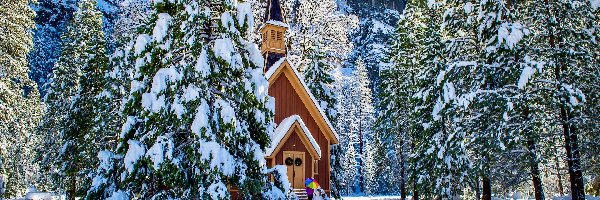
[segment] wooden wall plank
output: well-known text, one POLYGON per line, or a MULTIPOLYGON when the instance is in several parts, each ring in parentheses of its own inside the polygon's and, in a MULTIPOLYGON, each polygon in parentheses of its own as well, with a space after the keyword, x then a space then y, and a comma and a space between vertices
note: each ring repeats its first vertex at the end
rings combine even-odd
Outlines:
MULTIPOLYGON (((284 119, 293 115, 299 115, 302 119, 317 142, 321 149, 321 158, 318 164, 319 175, 314 177, 321 185, 324 190, 329 190, 329 153, 329 143, 322 130, 320 130, 315 119, 313 119, 309 112, 308 108, 302 103, 302 101, 285 74, 281 74, 269 88, 269 95, 275 98, 275 122, 279 124, 284 119)), ((283 154, 278 154, 276 160, 278 165, 282 158, 283 154)), ((311 172, 306 174, 312 174, 312 170, 311 172)), ((309 171, 312 167, 308 168, 309 171)), ((301 142, 297 144, 302 144, 301 142)))

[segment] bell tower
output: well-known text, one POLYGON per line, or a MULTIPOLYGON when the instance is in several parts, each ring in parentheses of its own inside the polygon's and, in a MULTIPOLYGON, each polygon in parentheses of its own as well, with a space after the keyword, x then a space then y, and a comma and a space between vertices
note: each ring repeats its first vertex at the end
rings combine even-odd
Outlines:
POLYGON ((267 9, 265 13, 264 24, 260 29, 262 40, 261 49, 261 53, 265 59, 265 72, 276 62, 280 59, 286 56, 287 52, 285 42, 285 34, 288 28, 288 26, 284 21, 283 15, 280 4, 279 0, 267 0, 267 9))

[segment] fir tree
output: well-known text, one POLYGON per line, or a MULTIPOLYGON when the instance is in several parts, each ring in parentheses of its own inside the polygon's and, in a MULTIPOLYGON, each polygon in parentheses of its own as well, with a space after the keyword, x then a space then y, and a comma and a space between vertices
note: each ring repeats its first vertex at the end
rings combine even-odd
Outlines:
POLYGON ((354 88, 354 96, 356 103, 356 120, 359 122, 354 122, 355 129, 354 130, 355 134, 353 137, 354 148, 357 154, 357 174, 356 185, 354 185, 354 193, 361 194, 365 191, 364 170, 363 168, 365 164, 364 159, 367 153, 367 144, 371 142, 372 136, 372 128, 374 121, 374 109, 372 101, 372 93, 370 87, 370 83, 367 70, 361 59, 359 58, 355 66, 354 75, 356 82, 354 88))
POLYGON ((0 2, 0 29, 4 30, 0 32, 0 163, 0 198, 12 198, 22 195, 34 178, 33 172, 37 170, 33 162, 33 148, 38 140, 32 133, 40 118, 40 111, 39 94, 33 81, 29 79, 26 57, 32 46, 32 37, 31 30, 34 25, 33 21, 34 13, 29 6, 29 1, 18 0, 0 2))
POLYGON ((61 55, 62 41, 61 36, 66 29, 67 24, 71 19, 77 7, 77 1, 73 0, 60 0, 56 1, 50 0, 40 0, 31 6, 36 13, 35 19, 36 27, 33 32, 34 33, 33 44, 33 49, 28 55, 30 74, 32 78, 38 85, 38 89, 42 96, 46 96, 51 86, 52 72, 61 55))
POLYGON ((79 79, 79 85, 67 108, 68 112, 63 123, 59 134, 60 142, 60 149, 58 156, 59 174, 68 180, 61 180, 65 185, 65 190, 68 198, 73 199, 78 196, 84 195, 91 182, 88 175, 96 164, 95 153, 102 148, 103 141, 97 139, 102 138, 94 128, 96 124, 97 106, 96 97, 103 91, 104 74, 107 70, 108 59, 106 53, 105 37, 102 31, 102 14, 96 10, 96 2, 92 0, 83 0, 78 4, 78 8, 68 26, 67 31, 64 35, 62 60, 66 60, 64 68, 78 69, 76 75, 79 79))
POLYGON ((148 25, 142 26, 134 44, 124 49, 131 49, 123 60, 126 65, 135 66, 132 76, 131 89, 124 111, 128 117, 122 128, 116 153, 104 151, 97 154, 101 161, 91 188, 88 192, 88 198, 119 196, 137 198, 230 199, 228 186, 237 187, 244 198, 262 198, 279 189, 272 187, 267 183, 263 151, 270 142, 269 135, 274 129, 272 100, 267 93, 268 84, 263 75, 263 60, 255 44, 246 41, 253 25, 250 4, 204 4, 196 1, 164 2, 155 1, 153 15, 148 25), (217 27, 211 27, 212 22, 207 9, 214 11, 213 15, 220 18, 217 27), (237 6, 237 17, 229 13, 237 6))
POLYGON ((356 120, 355 115, 355 111, 354 109, 356 105, 353 89, 355 84, 355 77, 352 76, 351 69, 346 68, 341 70, 339 76, 336 76, 336 83, 334 84, 338 98, 336 108, 339 116, 347 116, 337 118, 335 127, 338 133, 340 133, 339 138, 340 143, 332 147, 332 151, 331 153, 332 157, 331 168, 339 170, 332 170, 331 178, 332 186, 332 196, 348 194, 347 190, 349 187, 345 184, 348 183, 347 178, 348 174, 357 172, 355 171, 347 171, 349 163, 348 152, 350 146, 352 129, 352 122, 356 120))
MULTIPOLYGON (((477 67, 471 71, 467 84, 457 85, 471 97, 468 101, 466 119, 460 126, 471 140, 468 144, 469 153, 474 165, 473 177, 481 177, 483 181, 483 199, 491 198, 491 181, 513 177, 521 180, 520 173, 516 177, 509 171, 517 169, 522 172, 527 170, 526 163, 518 161, 530 159, 529 165, 537 193, 542 194, 539 176, 539 169, 536 152, 536 145, 539 135, 533 128, 534 122, 531 117, 537 113, 530 113, 534 109, 530 105, 541 99, 532 92, 537 90, 528 90, 518 81, 522 70, 529 72, 533 69, 539 68, 544 62, 537 62, 528 55, 529 51, 524 42, 530 33, 529 29, 517 20, 515 16, 519 11, 512 6, 517 3, 493 0, 474 3, 459 1, 450 1, 448 10, 455 10, 453 14, 446 15, 445 20, 451 33, 451 41, 455 48, 466 49, 459 57, 466 57, 473 61, 477 67), (516 149, 523 148, 529 149, 529 154, 511 153, 516 149), (520 147, 519 138, 526 138, 520 147), (505 166, 508 160, 516 165, 505 166), (453 34, 464 30, 465 34, 453 34), (465 48, 465 46, 473 46, 476 48, 465 48)), ((479 178, 469 183, 478 191, 479 178)))
MULTIPOLYGON (((378 87, 378 96, 377 107, 378 113, 375 128, 375 138, 381 140, 382 148, 378 150, 381 157, 376 158, 382 166, 395 161, 390 158, 389 151, 395 152, 399 165, 388 166, 391 169, 381 175, 388 180, 396 178, 396 183, 402 199, 406 199, 407 191, 408 172, 406 167, 407 157, 411 151, 410 146, 413 136, 418 133, 410 127, 412 120, 410 113, 414 106, 411 100, 412 95, 416 93, 415 78, 417 72, 419 68, 418 61, 422 53, 418 47, 419 34, 423 32, 424 25, 422 22, 423 18, 421 8, 417 2, 410 2, 399 21, 398 26, 392 36, 397 39, 392 40, 389 49, 386 53, 386 64, 381 67, 381 83, 378 87)), ((389 191, 392 187, 387 187, 389 191)))
POLYGON ((442 18, 439 14, 440 4, 430 0, 424 10, 423 19, 424 27, 421 39, 417 41, 423 54, 419 61, 419 70, 416 76, 415 85, 419 88, 413 96, 415 107, 412 118, 416 119, 412 127, 421 133, 413 137, 415 147, 413 151, 418 153, 411 155, 411 171, 416 172, 413 175, 417 182, 418 190, 423 194, 430 197, 439 195, 443 198, 451 198, 460 193, 462 189, 460 183, 464 182, 468 171, 469 161, 466 155, 466 150, 463 142, 466 137, 465 131, 455 126, 464 118, 464 113, 460 110, 466 101, 462 101, 461 91, 456 88, 466 80, 473 66, 471 62, 462 62, 465 60, 450 60, 453 55, 448 52, 459 53, 456 49, 448 48, 441 34, 441 27, 438 22, 442 18))
POLYGON ((588 82, 589 74, 584 72, 591 67, 598 65, 593 52, 597 51, 597 33, 589 32, 597 27, 597 14, 594 13, 593 1, 581 1, 545 0, 543 5, 529 11, 530 23, 539 31, 534 40, 536 54, 546 61, 545 80, 552 80, 544 84, 545 88, 555 88, 548 94, 544 103, 550 111, 559 114, 547 119, 554 122, 554 126, 560 126, 563 137, 572 196, 573 199, 584 199, 583 171, 581 166, 582 160, 580 149, 581 141, 583 134, 581 127, 585 126, 585 113, 581 110, 587 103, 587 95, 582 90, 588 82))
POLYGON ((309 50, 308 57, 308 62, 306 69, 303 73, 305 81, 313 94, 319 103, 321 108, 324 110, 327 116, 330 120, 335 120, 337 116, 334 106, 336 103, 336 99, 337 97, 332 87, 333 81, 334 83, 333 74, 334 66, 330 63, 325 60, 325 54, 319 45, 315 45, 309 50))

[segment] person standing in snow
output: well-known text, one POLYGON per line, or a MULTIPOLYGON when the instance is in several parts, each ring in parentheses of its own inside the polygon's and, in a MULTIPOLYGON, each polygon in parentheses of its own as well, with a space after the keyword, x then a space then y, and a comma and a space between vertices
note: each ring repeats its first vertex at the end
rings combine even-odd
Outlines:
POLYGON ((306 188, 306 192, 308 197, 308 200, 313 200, 313 198, 314 190, 311 188, 307 186, 306 188))

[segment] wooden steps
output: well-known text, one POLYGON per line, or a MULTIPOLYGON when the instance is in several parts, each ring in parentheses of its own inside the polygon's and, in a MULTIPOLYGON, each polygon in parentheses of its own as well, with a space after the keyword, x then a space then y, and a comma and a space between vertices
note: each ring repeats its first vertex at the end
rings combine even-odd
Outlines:
POLYGON ((295 193, 299 200, 307 200, 308 198, 307 193, 305 189, 293 189, 294 194, 295 193))

